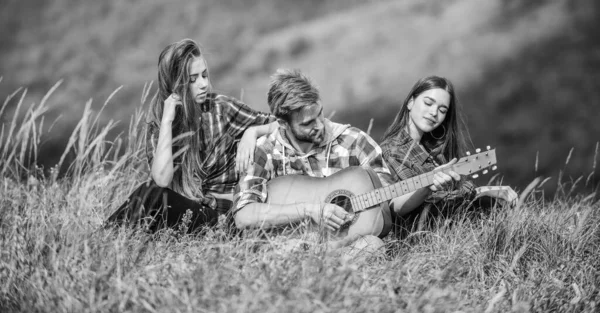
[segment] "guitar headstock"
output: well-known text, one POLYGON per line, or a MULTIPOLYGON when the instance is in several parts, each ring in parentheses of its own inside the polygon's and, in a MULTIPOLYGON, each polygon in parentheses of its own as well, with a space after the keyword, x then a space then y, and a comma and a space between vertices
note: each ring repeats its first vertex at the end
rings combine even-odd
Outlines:
POLYGON ((476 154, 471 155, 467 151, 467 156, 459 159, 456 164, 453 165, 452 169, 457 173, 461 175, 468 175, 474 178, 478 178, 478 172, 483 171, 483 174, 487 174, 489 167, 493 170, 497 169, 496 162, 497 164, 495 149, 491 149, 488 145, 487 150, 482 153, 480 149, 476 149, 476 154))

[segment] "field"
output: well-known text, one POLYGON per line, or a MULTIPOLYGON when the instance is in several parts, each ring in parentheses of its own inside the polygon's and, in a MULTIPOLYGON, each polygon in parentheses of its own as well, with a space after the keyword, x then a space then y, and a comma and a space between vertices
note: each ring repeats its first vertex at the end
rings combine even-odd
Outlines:
MULTIPOLYGON (((93 98, 91 109, 98 111, 104 101, 118 86, 123 86, 99 119, 99 126, 105 126, 111 118, 121 120, 106 137, 112 141, 119 132, 127 132, 127 118, 133 114, 143 83, 157 79, 156 65, 159 53, 167 44, 185 38, 192 38, 202 44, 208 63, 213 87, 224 94, 240 98, 254 108, 267 111, 266 93, 270 75, 278 68, 299 68, 313 79, 320 88, 326 115, 336 112, 333 120, 366 129, 373 117, 372 136, 379 141, 413 83, 420 77, 434 74, 447 77, 454 83, 475 148, 489 145, 498 149, 502 162, 499 168, 508 183, 523 190, 535 176, 555 177, 543 186, 546 195, 553 193, 557 184, 557 173, 572 149, 569 165, 563 176, 576 178, 590 173, 600 126, 593 117, 600 115, 600 108, 593 99, 600 99, 600 2, 593 0, 485 0, 439 0, 245 0, 162 1, 158 0, 110 1, 93 2, 65 0, 44 1, 26 0, 2 0, 0 4, 0 75, 6 77, 0 87, 1 99, 23 85, 29 89, 24 104, 37 103, 58 79, 65 80, 48 101, 47 122, 61 116, 38 149, 45 156, 37 160, 46 168, 56 165, 75 126, 79 122, 88 99, 93 98)), ((19 98, 9 102, 0 123, 9 123, 19 98)), ((580 186, 588 194, 598 185, 580 186)), ((45 123, 45 133, 52 123, 45 123)))
MULTIPOLYGON (((143 125, 143 104, 147 103, 151 87, 144 86, 141 103, 130 123, 129 131, 113 141, 105 137, 114 123, 100 128, 97 121, 103 110, 93 113, 88 103, 58 165, 45 176, 45 171, 32 165, 40 156, 37 149, 46 136, 44 114, 48 109, 46 102, 54 88, 37 104, 28 107, 21 101, 13 116, 2 127, 0 151, 0 312, 394 312, 598 312, 600 305, 600 205, 593 194, 585 195, 570 193, 577 184, 589 184, 594 175, 561 183, 554 199, 546 199, 540 186, 547 182, 536 179, 523 191, 516 208, 496 207, 490 213, 477 216, 458 215, 448 219, 437 218, 428 226, 403 238, 387 237, 385 253, 355 256, 341 255, 314 243, 300 244, 276 237, 262 235, 230 236, 224 227, 206 230, 202 236, 194 237, 183 234, 185 229, 166 231, 153 236, 129 230, 102 230, 102 221, 140 183, 149 177, 139 130, 143 125), (59 176, 56 169, 71 159, 67 176, 59 176), (121 149, 123 138, 128 138, 128 144, 121 149)), ((18 89, 12 96, 21 99, 26 91, 18 89)))

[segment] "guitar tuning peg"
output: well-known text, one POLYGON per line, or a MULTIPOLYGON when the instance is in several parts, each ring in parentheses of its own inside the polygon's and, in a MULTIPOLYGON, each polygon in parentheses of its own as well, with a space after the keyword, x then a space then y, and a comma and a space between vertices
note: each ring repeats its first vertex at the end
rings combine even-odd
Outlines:
POLYGON ((471 154, 468 150, 466 153, 467 156, 470 156, 471 154))
POLYGON ((475 174, 471 177, 474 179, 478 178, 480 176, 477 174, 475 174))
POLYGON ((488 145, 487 147, 486 145, 486 149, 489 150, 492 148, 488 145))
POLYGON ((484 175, 488 173, 488 170, 485 170, 482 172, 484 175))
POLYGON ((495 170, 493 171, 497 170, 497 166, 495 164, 492 168, 492 170, 495 170))
POLYGON ((478 147, 475 151, 477 152, 475 153, 480 153, 481 151, 480 147, 479 149, 478 147))

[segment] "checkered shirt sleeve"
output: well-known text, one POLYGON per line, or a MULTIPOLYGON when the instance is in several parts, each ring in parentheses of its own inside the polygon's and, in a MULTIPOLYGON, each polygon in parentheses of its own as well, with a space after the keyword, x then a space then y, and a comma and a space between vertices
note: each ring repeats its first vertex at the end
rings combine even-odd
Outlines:
POLYGON ((260 112, 252 109, 241 101, 231 97, 220 95, 215 98, 216 103, 220 109, 223 117, 225 119, 224 124, 228 125, 227 130, 233 138, 237 138, 241 137, 246 129, 251 126, 267 124, 275 121, 277 119, 270 114, 260 112))
POLYGON ((234 193, 234 203, 232 209, 234 214, 248 204, 257 202, 260 203, 265 203, 267 199, 267 181, 273 178, 272 171, 273 168, 271 156, 267 152, 272 150, 272 145, 266 140, 268 136, 263 136, 258 140, 255 151, 254 161, 252 165, 248 167, 245 174, 240 179, 234 193))

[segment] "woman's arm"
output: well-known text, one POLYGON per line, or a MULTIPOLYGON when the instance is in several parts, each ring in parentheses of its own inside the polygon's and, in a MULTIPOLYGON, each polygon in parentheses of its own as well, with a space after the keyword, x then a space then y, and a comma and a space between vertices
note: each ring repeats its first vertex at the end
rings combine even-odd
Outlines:
POLYGON ((264 135, 267 135, 271 133, 276 129, 279 127, 279 122, 275 121, 268 124, 260 125, 249 127, 247 131, 246 132, 251 129, 256 133, 256 137, 258 138, 264 135))
POLYGON ((163 108, 163 114, 156 149, 154 152, 154 156, 151 169, 151 177, 159 187, 167 187, 172 181, 174 170, 172 148, 172 125, 175 115, 175 109, 177 106, 182 104, 179 97, 175 93, 165 100, 163 108))
POLYGON ((264 125, 252 126, 246 129, 239 143, 236 158, 236 173, 243 173, 253 161, 256 140, 262 136, 267 135, 271 133, 280 126, 277 121, 264 125))
POLYGON ((395 198, 390 201, 390 208, 393 212, 399 216, 403 216, 409 213, 421 205, 427 198, 431 193, 430 188, 425 187, 418 190, 395 198))
MULTIPOLYGON (((438 171, 434 174, 433 181, 433 185, 419 189, 415 191, 395 198, 390 201, 390 206, 393 211, 400 216, 403 216, 409 213, 418 207, 430 196, 431 192, 434 192, 442 190, 453 183, 453 181, 460 181, 461 178, 459 174, 451 170, 447 171, 438 171)), ((456 163, 457 159, 455 158, 448 163, 438 167, 434 170, 441 170, 450 167, 456 163)))
POLYGON ((227 125, 229 134, 236 139, 240 138, 237 151, 235 169, 238 174, 243 173, 251 162, 254 154, 256 139, 273 131, 279 126, 274 116, 269 114, 254 110, 242 102, 232 97, 220 95, 215 98, 215 104, 220 106, 224 117, 224 121, 227 125))

